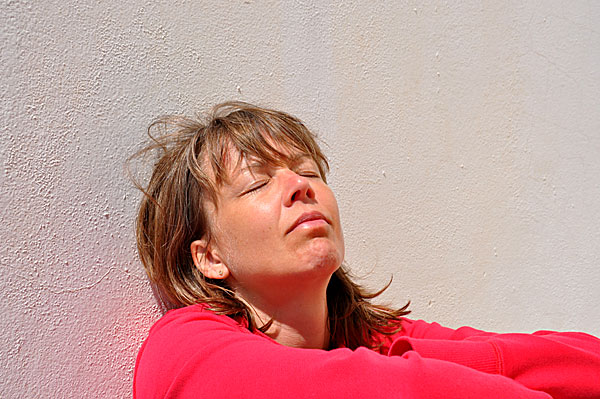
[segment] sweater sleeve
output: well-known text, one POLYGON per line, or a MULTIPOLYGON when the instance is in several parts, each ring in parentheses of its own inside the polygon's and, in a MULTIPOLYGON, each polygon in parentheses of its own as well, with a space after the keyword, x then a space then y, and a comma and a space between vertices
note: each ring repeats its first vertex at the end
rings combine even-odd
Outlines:
POLYGON ((502 375, 532 389, 546 392, 556 399, 565 398, 600 398, 600 340, 584 333, 569 332, 561 333, 546 331, 541 331, 531 334, 497 334, 485 332, 468 327, 463 327, 456 330, 443 327, 436 323, 404 320, 402 332, 394 340, 389 349, 389 356, 400 355, 415 352, 427 359, 435 359, 458 364, 487 373, 502 375))
POLYGON ((552 398, 548 394, 530 389, 504 376, 485 373, 465 366, 442 360, 426 358, 413 351, 389 357, 365 348, 355 350, 337 349, 331 351, 291 348, 279 344, 263 335, 253 334, 231 319, 193 306, 168 313, 153 326, 138 355, 134 378, 134 398, 235 398, 239 397, 250 398, 443 398, 552 398))

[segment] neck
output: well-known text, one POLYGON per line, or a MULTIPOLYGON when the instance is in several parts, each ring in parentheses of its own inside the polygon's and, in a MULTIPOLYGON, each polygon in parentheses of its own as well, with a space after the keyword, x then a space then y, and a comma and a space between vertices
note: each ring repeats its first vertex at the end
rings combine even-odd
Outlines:
POLYGON ((237 292, 253 311, 257 325, 260 326, 272 319, 274 320, 265 334, 283 345, 293 347, 319 349, 326 349, 329 345, 328 313, 327 309, 326 292, 327 284, 317 292, 300 293, 289 298, 289 291, 285 301, 267 301, 255 296, 249 297, 237 292))

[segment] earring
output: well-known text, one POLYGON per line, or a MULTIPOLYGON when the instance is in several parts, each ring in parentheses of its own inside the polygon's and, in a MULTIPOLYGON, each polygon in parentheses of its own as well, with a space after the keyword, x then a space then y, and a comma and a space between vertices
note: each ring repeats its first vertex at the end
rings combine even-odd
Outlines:
POLYGON ((218 275, 222 277, 223 275, 223 270, 219 270, 218 273, 218 275))

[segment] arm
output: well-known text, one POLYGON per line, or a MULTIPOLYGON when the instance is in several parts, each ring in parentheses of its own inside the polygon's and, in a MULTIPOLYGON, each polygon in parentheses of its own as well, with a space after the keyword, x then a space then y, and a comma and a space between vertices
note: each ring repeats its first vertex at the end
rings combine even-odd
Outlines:
POLYGON ((436 359, 460 364, 487 373, 503 375, 516 381, 529 388, 549 393, 555 398, 600 398, 600 340, 587 334, 571 332, 561 333, 545 331, 540 331, 533 334, 497 334, 485 332, 468 327, 464 327, 454 330, 443 327, 436 323, 404 320, 402 324, 403 330, 390 346, 388 355, 404 355, 413 351, 428 359, 436 359))
POLYGON ((263 335, 253 334, 229 318, 215 315, 195 305, 169 313, 153 327, 137 358, 134 382, 134 398, 191 398, 214 397, 275 398, 287 397, 302 398, 437 398, 551 398, 547 394, 529 389, 503 376, 484 373, 461 365, 434 359, 427 359, 412 351, 399 356, 387 357, 365 348, 356 350, 340 349, 329 351, 291 348, 283 346, 263 335))

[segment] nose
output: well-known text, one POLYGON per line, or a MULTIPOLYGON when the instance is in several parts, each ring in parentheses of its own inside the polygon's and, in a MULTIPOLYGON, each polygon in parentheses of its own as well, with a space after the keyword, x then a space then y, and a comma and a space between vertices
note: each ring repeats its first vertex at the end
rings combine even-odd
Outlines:
POLYGON ((286 207, 291 207, 296 201, 311 202, 315 199, 315 192, 312 187, 310 180, 306 177, 299 175, 292 171, 287 171, 284 176, 285 182, 285 188, 283 200, 286 207))

